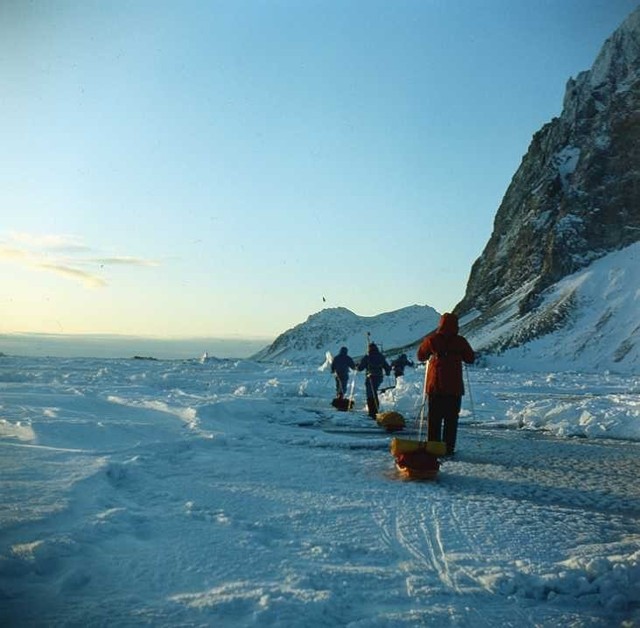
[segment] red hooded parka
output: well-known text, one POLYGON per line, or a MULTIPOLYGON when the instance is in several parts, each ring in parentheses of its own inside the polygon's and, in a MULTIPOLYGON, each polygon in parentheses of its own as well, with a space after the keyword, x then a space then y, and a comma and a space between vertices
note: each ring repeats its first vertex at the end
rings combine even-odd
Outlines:
POLYGON ((428 367, 426 390, 427 395, 451 395, 460 396, 464 394, 464 389, 462 373, 462 361, 470 364, 474 362, 475 356, 474 352, 466 339, 458 334, 459 327, 457 315, 450 313, 446 313, 441 316, 438 328, 435 332, 427 336, 420 345, 417 352, 418 361, 423 362, 431 358, 428 367))

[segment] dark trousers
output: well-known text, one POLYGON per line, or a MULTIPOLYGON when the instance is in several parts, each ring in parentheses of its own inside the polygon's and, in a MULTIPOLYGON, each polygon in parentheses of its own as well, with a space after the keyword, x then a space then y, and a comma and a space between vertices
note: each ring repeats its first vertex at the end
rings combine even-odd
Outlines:
POLYGON ((382 382, 382 378, 368 376, 365 383, 368 415, 374 419, 379 409, 378 389, 382 382))
POLYGON ((428 441, 445 441, 448 455, 455 451, 459 415, 461 407, 461 396, 453 395, 437 395, 433 394, 428 396, 428 441))
POLYGON ((348 375, 335 375, 336 383, 336 396, 339 397, 344 396, 345 392, 346 394, 348 379, 348 375))

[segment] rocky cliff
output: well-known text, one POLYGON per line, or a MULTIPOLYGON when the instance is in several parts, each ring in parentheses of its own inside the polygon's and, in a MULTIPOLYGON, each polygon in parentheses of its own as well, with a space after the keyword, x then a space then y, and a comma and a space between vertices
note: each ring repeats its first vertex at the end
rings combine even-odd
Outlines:
POLYGON ((598 258, 640 240, 640 11, 638 7, 605 43, 591 69, 568 81, 562 113, 536 133, 497 211, 492 234, 482 254, 472 267, 465 295, 455 311, 467 320, 467 334, 480 329, 502 314, 507 301, 511 309, 517 296, 517 316, 535 322, 526 329, 511 325, 509 334, 495 338, 488 350, 505 350, 561 327, 570 315, 573 305, 570 299, 560 304, 549 303, 543 293, 561 279, 585 267, 598 258), (531 316, 544 305, 539 316, 531 316))

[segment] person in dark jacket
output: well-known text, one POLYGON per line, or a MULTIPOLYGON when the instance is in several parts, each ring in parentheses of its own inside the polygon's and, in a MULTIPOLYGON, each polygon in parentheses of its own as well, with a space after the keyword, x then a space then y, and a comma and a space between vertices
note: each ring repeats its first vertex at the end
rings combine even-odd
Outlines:
POLYGON ((368 353, 363 357, 358 365, 357 370, 360 371, 366 370, 366 379, 365 384, 366 390, 367 408, 369 416, 375 419, 379 406, 378 390, 384 378, 384 374, 389 375, 392 370, 386 359, 375 343, 368 344, 368 353))
POLYGON ((459 416, 464 388, 462 372, 462 362, 470 364, 475 360, 475 353, 466 339, 458 334, 459 326, 457 315, 450 313, 444 313, 441 318, 437 330, 424 338, 417 351, 417 359, 421 362, 428 361, 425 393, 428 397, 428 440, 445 441, 448 455, 452 455, 455 449, 459 416))
POLYGON ((394 375, 396 379, 404 375, 404 371, 407 366, 413 367, 414 363, 408 359, 406 354, 402 353, 401 355, 390 363, 391 368, 393 369, 394 375))
POLYGON ((340 350, 339 354, 332 360, 331 367, 331 372, 334 373, 336 384, 336 396, 338 399, 342 399, 346 393, 350 369, 356 370, 356 365, 353 359, 348 354, 348 348, 344 345, 340 350))

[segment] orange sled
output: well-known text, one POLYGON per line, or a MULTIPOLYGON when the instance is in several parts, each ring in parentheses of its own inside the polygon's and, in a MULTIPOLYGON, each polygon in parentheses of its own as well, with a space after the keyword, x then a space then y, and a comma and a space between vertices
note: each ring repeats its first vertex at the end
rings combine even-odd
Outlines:
POLYGON ((402 476, 409 479, 435 479, 438 473, 440 464, 438 458, 423 449, 399 454, 395 456, 395 466, 402 476))

